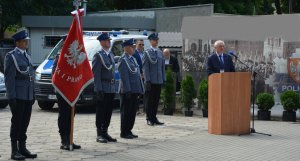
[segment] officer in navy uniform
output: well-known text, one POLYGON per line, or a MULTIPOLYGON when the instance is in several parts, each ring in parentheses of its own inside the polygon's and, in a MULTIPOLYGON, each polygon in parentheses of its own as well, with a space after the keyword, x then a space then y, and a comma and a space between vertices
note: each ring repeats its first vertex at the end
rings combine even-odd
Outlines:
POLYGON ((12 36, 16 43, 16 48, 13 50, 7 53, 5 57, 4 68, 5 84, 7 92, 7 96, 9 100, 9 104, 12 115, 10 132, 11 144, 12 151, 11 154, 11 159, 16 160, 23 160, 26 158, 36 158, 37 154, 31 153, 26 147, 26 143, 27 137, 26 133, 30 121, 32 109, 33 104, 35 99, 34 92, 34 70, 32 66, 30 55, 26 50, 28 46, 28 39, 30 39, 25 29, 21 31, 12 36))
POLYGON ((130 139, 137 138, 138 136, 132 133, 132 131, 135 121, 136 113, 136 109, 138 105, 138 96, 139 94, 143 94, 144 92, 143 82, 141 77, 140 70, 137 60, 133 57, 134 51, 134 39, 128 39, 130 40, 125 40, 122 45, 124 48, 124 53, 120 60, 119 59, 120 64, 119 65, 118 70, 120 74, 120 83, 121 105, 121 132, 120 136, 121 138, 130 139))
MULTIPOLYGON (((56 92, 57 101, 58 105, 58 126, 61 139, 61 144, 60 149, 66 150, 70 150, 70 138, 71 120, 71 108, 72 108, 58 92, 56 92)), ((58 61, 60 55, 60 51, 59 51, 55 58, 52 68, 52 75, 53 75, 56 69, 58 61)), ((81 149, 81 146, 74 143, 73 144, 73 149, 81 149)))
POLYGON ((114 77, 115 69, 114 54, 109 50, 111 45, 110 42, 110 37, 109 33, 104 32, 97 37, 100 42, 102 49, 95 54, 92 61, 92 69, 94 76, 94 83, 97 103, 96 112, 97 142, 103 143, 112 142, 116 142, 117 140, 111 137, 108 133, 108 128, 110 124, 111 117, 114 106, 114 98, 116 90, 114 77))
POLYGON ((166 80, 165 75, 165 62, 162 51, 158 48, 158 42, 159 38, 157 33, 153 33, 147 37, 150 40, 151 48, 146 50, 143 59, 143 70, 145 82, 145 94, 146 100, 145 105, 146 103, 147 124, 152 126, 155 125, 162 125, 165 124, 161 122, 156 118, 158 106, 161 90, 161 88, 165 81, 166 80))

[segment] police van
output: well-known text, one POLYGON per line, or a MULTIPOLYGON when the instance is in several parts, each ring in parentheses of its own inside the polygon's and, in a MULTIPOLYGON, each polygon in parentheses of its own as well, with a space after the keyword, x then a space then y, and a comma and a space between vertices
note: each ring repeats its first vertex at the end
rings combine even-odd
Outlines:
MULTIPOLYGON (((41 109, 51 109, 57 101, 54 89, 52 85, 52 76, 51 72, 55 57, 61 50, 63 46, 66 36, 62 36, 62 38, 51 51, 47 57, 38 67, 35 72, 35 97, 38 104, 41 109)), ((111 39, 111 50, 115 56, 115 62, 117 62, 123 52, 122 44, 123 40, 126 40, 131 38, 136 39, 140 39, 144 40, 144 44, 145 44, 144 48, 146 49, 150 48, 150 44, 147 38, 147 34, 137 35, 129 34, 128 31, 111 31, 109 32, 111 39)), ((83 31, 83 39, 86 51, 90 64, 91 66, 93 57, 97 52, 101 50, 101 47, 99 42, 96 37, 104 31, 83 31)), ((79 98, 78 104, 91 105, 95 105, 94 92, 94 84, 92 83, 86 87, 79 98)), ((115 84, 118 88, 119 84, 119 74, 116 68, 115 75, 115 84)), ((118 95, 115 96, 116 103, 118 103, 118 95)))

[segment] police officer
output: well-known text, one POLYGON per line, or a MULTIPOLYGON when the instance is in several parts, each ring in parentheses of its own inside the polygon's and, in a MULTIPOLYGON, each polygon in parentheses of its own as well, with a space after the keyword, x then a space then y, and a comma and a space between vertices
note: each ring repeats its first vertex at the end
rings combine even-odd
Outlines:
POLYGON ((11 122, 10 136, 11 140, 11 146, 12 150, 11 155, 11 159, 16 160, 23 160, 26 158, 36 158, 37 154, 31 153, 26 147, 26 141, 27 137, 26 132, 31 118, 32 106, 34 102, 34 70, 31 63, 30 54, 26 50, 28 46, 28 39, 30 39, 27 34, 26 29, 18 32, 12 36, 16 43, 16 48, 6 54, 5 59, 4 73, 5 79, 5 83, 11 111, 12 115, 11 122))
MULTIPOLYGON (((71 120, 71 108, 72 108, 58 92, 56 92, 56 95, 58 103, 59 110, 58 117, 58 126, 61 139, 61 144, 60 149, 66 150, 70 150, 70 138, 71 120)), ((60 51, 59 51, 55 58, 52 69, 52 75, 53 75, 56 69, 60 53, 60 51)), ((73 144, 73 149, 81 149, 81 146, 74 143, 73 144)))
MULTIPOLYGON (((144 80, 143 72, 142 67, 142 61, 144 54, 144 43, 143 39, 138 39, 134 42, 136 43, 136 48, 134 53, 133 56, 136 60, 140 68, 140 71, 142 79, 144 80)), ((137 105, 137 114, 143 114, 144 111, 145 113, 145 105, 143 105, 143 112, 140 112, 139 109, 139 105, 140 101, 139 102, 137 105)), ((142 100, 146 99, 142 96, 144 95, 139 95, 138 98, 138 100, 142 100)), ((145 101, 142 102, 145 103, 145 101)))
POLYGON ((134 39, 128 39, 130 40, 125 40, 122 45, 124 48, 124 53, 119 62, 120 62, 118 69, 120 74, 120 79, 121 79, 120 83, 121 103, 121 131, 120 138, 131 139, 139 137, 131 132, 132 129, 134 125, 136 113, 136 109, 138 104, 138 95, 143 93, 144 89, 143 88, 143 82, 141 78, 139 64, 138 66, 137 60, 133 57, 134 51, 134 39))
POLYGON ((109 33, 104 32, 97 37, 100 42, 102 49, 95 54, 92 61, 92 69, 94 76, 94 81, 96 97, 97 102, 96 111, 97 142, 103 143, 112 142, 116 142, 117 140, 111 137, 108 133, 108 128, 110 124, 111 117, 114 106, 114 98, 116 90, 114 77, 115 69, 114 54, 109 50, 111 45, 110 42, 110 37, 109 33))
POLYGON ((143 58, 143 65, 145 84, 145 90, 146 88, 145 94, 146 100, 145 105, 146 103, 147 124, 152 126, 155 125, 161 125, 165 124, 161 122, 156 117, 161 90, 161 87, 164 83, 166 79, 165 76, 165 62, 162 52, 158 47, 158 42, 159 38, 157 33, 153 33, 147 37, 150 40, 151 48, 146 50, 145 52, 145 56, 143 58))

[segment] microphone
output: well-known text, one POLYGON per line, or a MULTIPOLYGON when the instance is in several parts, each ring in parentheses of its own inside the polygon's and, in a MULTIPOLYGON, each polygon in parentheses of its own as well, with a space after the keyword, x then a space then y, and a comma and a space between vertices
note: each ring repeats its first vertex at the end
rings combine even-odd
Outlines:
POLYGON ((229 51, 228 54, 232 57, 236 57, 234 58, 238 59, 238 56, 236 54, 235 55, 233 51, 229 51))

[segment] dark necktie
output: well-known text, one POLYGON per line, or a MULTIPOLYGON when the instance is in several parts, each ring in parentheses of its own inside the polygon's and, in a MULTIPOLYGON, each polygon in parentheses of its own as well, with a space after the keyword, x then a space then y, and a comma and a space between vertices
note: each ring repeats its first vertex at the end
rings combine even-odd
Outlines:
POLYGON ((131 57, 129 58, 132 63, 135 64, 134 61, 133 57, 131 57))
POLYGON ((27 61, 28 64, 29 62, 29 61, 27 57, 26 52, 23 52, 23 54, 27 61))
POLYGON ((106 54, 110 63, 112 64, 112 60, 111 59, 110 54, 106 54))
POLYGON ((220 55, 219 54, 219 58, 222 70, 224 67, 224 63, 222 59, 222 56, 220 55))

